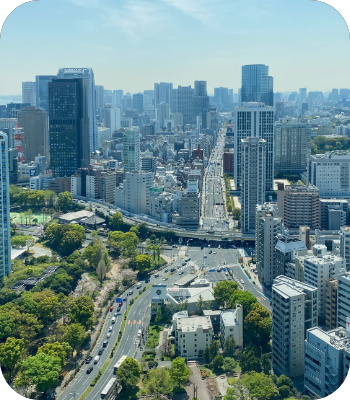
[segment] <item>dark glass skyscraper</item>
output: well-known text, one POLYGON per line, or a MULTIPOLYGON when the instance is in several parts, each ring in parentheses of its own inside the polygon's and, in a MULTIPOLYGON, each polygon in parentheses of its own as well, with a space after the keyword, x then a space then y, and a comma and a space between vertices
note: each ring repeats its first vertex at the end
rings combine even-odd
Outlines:
POLYGON ((261 64, 254 65, 248 65, 242 66, 242 76, 241 99, 241 103, 248 102, 262 102, 266 105, 273 106, 273 78, 269 76, 269 67, 261 64))
POLYGON ((74 79, 54 79, 49 84, 49 122, 50 152, 51 166, 54 177, 68 177, 75 173, 79 168, 88 167, 90 158, 90 147, 87 86, 86 80, 82 78, 74 79))
POLYGON ((207 82, 205 81, 195 81, 194 84, 193 108, 193 124, 196 124, 196 117, 198 116, 202 116, 202 111, 208 109, 209 107, 209 97, 207 94, 207 82))
POLYGON ((58 76, 54 75, 39 75, 37 76, 36 77, 36 107, 44 109, 48 114, 49 111, 48 88, 48 83, 50 82, 58 76))

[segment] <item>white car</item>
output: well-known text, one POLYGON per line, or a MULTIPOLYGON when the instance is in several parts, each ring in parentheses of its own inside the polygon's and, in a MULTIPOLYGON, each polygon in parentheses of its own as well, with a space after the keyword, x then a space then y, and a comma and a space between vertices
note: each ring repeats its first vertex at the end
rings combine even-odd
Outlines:
POLYGON ((217 252, 215 251, 213 251, 213 254, 217 254, 217 252))
POLYGON ((113 326, 110 326, 108 330, 108 332, 111 332, 113 330, 113 326))
POLYGON ((245 283, 243 279, 240 280, 240 281, 243 285, 245 283))
POLYGON ((106 337, 108 340, 111 336, 111 332, 108 332, 106 337))

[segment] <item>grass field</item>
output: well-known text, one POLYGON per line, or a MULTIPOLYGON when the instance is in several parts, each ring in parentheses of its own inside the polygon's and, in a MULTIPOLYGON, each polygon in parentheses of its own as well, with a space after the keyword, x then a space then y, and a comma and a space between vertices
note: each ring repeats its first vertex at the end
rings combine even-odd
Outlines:
MULTIPOLYGON (((15 212, 11 212, 10 215, 11 221, 12 223, 21 224, 26 224, 26 222, 29 226, 29 219, 27 218, 27 222, 25 217, 23 216, 22 220, 21 221, 20 214, 20 213, 15 212)), ((39 224, 47 222, 51 220, 51 219, 50 215, 39 213, 33 213, 32 216, 31 223, 33 226, 33 219, 37 219, 39 224)))

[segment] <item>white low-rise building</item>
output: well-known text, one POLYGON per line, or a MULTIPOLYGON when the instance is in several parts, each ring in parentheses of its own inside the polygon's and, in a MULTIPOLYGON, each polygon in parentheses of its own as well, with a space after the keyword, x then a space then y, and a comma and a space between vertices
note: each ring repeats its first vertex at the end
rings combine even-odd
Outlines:
POLYGON ((239 348, 243 348, 243 307, 237 303, 235 310, 231 309, 229 310, 225 310, 221 311, 220 318, 220 329, 221 335, 220 337, 221 341, 223 347, 225 340, 228 336, 233 336, 235 340, 236 344, 239 348))

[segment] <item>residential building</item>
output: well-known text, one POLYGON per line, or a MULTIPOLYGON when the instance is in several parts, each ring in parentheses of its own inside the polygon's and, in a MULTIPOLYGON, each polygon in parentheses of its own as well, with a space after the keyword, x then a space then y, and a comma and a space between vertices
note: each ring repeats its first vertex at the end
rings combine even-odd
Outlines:
POLYGON ((350 315, 350 272, 346 272, 338 276, 337 306, 337 327, 342 327, 346 328, 346 320, 350 315))
POLYGON ((344 380, 344 368, 346 354, 350 349, 350 332, 343 328, 339 328, 326 332, 319 327, 315 327, 307 330, 305 342, 305 361, 304 384, 306 394, 313 398, 324 398, 335 392, 342 384, 344 380))
POLYGON ((347 200, 343 199, 320 199, 320 206, 321 220, 320 225, 322 230, 333 230, 335 231, 339 230, 341 226, 345 226, 347 221, 347 217, 349 204, 347 200))
POLYGON ((286 275, 294 279, 295 271, 291 271, 291 273, 288 273, 288 269, 286 267, 287 264, 294 261, 297 256, 302 256, 306 255, 308 251, 305 243, 298 238, 287 236, 282 234, 278 234, 276 238, 275 252, 274 256, 275 260, 275 268, 274 275, 277 276, 282 275, 286 275))
POLYGON ((207 346, 209 347, 213 336, 213 329, 210 317, 208 316, 203 316, 199 317, 186 317, 176 319, 175 340, 175 344, 178 355, 186 360, 196 359, 202 356, 204 351, 207 346))
POLYGON ((99 198, 103 200, 108 203, 114 204, 115 198, 114 193, 115 195, 116 181, 116 174, 112 172, 102 172, 100 178, 100 194, 99 198))
POLYGON ((344 226, 340 227, 340 256, 346 260, 346 267, 347 271, 350 271, 350 226, 344 226))
POLYGON ((325 291, 326 304, 325 307, 325 326, 327 330, 335 329, 337 325, 337 285, 338 281, 337 278, 326 278, 325 291))
POLYGON ((1 226, 0 245, 0 279, 11 274, 11 226, 10 213, 9 172, 8 149, 8 136, 0 130, 0 152, 1 156, 0 173, 1 186, 0 195, 0 222, 1 226))
POLYGON ((224 342, 229 336, 233 336, 235 340, 236 345, 239 349, 243 349, 243 307, 239 304, 237 304, 235 309, 221 310, 220 315, 220 331, 221 335, 220 336, 222 347, 224 347, 224 342))
POLYGON ((125 131, 123 135, 123 160, 124 172, 136 172, 140 171, 140 137, 139 128, 125 128, 125 131))
POLYGON ((264 285, 271 285, 276 276, 275 255, 275 248, 277 241, 277 235, 282 232, 282 222, 280 217, 278 219, 277 204, 265 203, 262 205, 256 205, 256 221, 255 242, 256 264, 258 272, 259 281, 264 285))
POLYGON ((23 130, 22 148, 27 161, 34 161, 35 157, 39 155, 45 156, 48 161, 49 159, 49 143, 48 120, 48 115, 44 109, 34 107, 26 107, 18 113, 18 119, 19 125, 23 130))
POLYGON ((141 169, 142 171, 151 172, 156 172, 156 157, 155 157, 151 155, 145 155, 141 157, 141 169))
POLYGON ((242 150, 241 160, 241 225, 243 233, 255 233, 256 213, 256 205, 265 203, 265 190, 266 186, 265 182, 266 176, 265 170, 266 166, 266 141, 257 137, 250 137, 241 140, 241 152, 242 150))
POLYGON ((267 106, 263 103, 252 102, 250 103, 246 103, 242 106, 235 109, 234 126, 234 149, 235 153, 234 162, 234 177, 236 188, 241 191, 241 186, 242 144, 242 139, 246 139, 248 137, 258 137, 266 141, 266 152, 265 183, 266 191, 273 191, 274 169, 274 108, 267 106))
POLYGON ((49 112, 49 91, 48 86, 49 82, 52 82, 52 80, 57 78, 57 76, 55 75, 38 75, 37 74, 35 84, 36 82, 36 100, 35 107, 44 109, 48 114, 49 112))
POLYGON ((307 226, 311 229, 320 229, 320 215, 319 190, 316 186, 310 185, 290 185, 284 186, 283 182, 278 184, 277 201, 280 218, 281 217, 286 228, 291 229, 297 229, 301 226, 307 226))
POLYGON ((304 344, 307 329, 317 326, 317 288, 284 276, 279 276, 274 279, 272 287, 272 354, 273 368, 283 374, 291 378, 303 375, 304 371, 304 344))
POLYGON ((275 124, 275 162, 274 167, 277 172, 288 172, 293 171, 298 172, 307 170, 307 163, 311 153, 311 136, 312 130, 310 124, 301 122, 294 118, 284 118, 275 124))
POLYGON ((57 79, 75 79, 82 78, 86 80, 87 96, 87 103, 88 123, 89 137, 90 141, 89 143, 91 151, 92 152, 99 149, 98 144, 98 134, 96 114, 95 86, 93 69, 89 68, 60 68, 57 75, 57 79))
POLYGON ((49 115, 50 159, 52 172, 54 177, 69 177, 75 173, 78 169, 89 165, 90 157, 90 148, 88 115, 86 79, 78 78, 76 79, 55 79, 49 83, 49 102, 50 106, 49 115))
POLYGON ((337 151, 327 152, 324 154, 311 155, 309 158, 307 175, 308 183, 314 185, 319 189, 320 197, 327 198, 333 197, 350 198, 350 152, 346 150, 339 150, 337 151))
POLYGON ((36 82, 22 82, 22 102, 25 103, 29 103, 30 105, 35 107, 36 105, 36 82))
POLYGON ((242 66, 242 75, 241 98, 241 103, 248 102, 262 102, 269 106, 273 107, 274 103, 273 96, 273 78, 269 76, 269 67, 261 64, 254 65, 248 65, 242 66))

